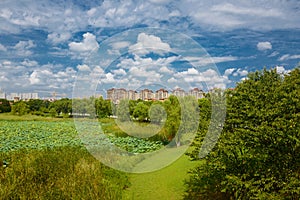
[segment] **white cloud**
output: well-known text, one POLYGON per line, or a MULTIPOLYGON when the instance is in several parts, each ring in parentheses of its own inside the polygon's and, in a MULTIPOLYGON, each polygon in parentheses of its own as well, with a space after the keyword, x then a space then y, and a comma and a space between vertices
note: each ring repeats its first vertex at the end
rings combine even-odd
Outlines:
POLYGON ((54 44, 58 44, 66 41, 70 39, 72 35, 68 32, 64 32, 66 33, 52 33, 48 34, 47 39, 49 41, 53 43, 54 44))
POLYGON ((177 83, 177 79, 176 79, 173 77, 172 77, 166 81, 169 83, 177 83))
POLYGON ((114 72, 112 73, 116 75, 125 76, 126 75, 126 71, 123 69, 119 69, 111 71, 114 72))
POLYGON ((64 91, 71 93, 76 74, 75 70, 69 67, 65 68, 60 65, 49 64, 45 65, 39 65, 39 63, 33 60, 29 60, 25 59, 24 61, 18 62, 8 60, 0 62, 0 76, 4 78, 5 77, 9 77, 9 82, 4 81, 7 79, 0 79, 0 84, 2 88, 9 92, 22 92, 26 91, 33 92, 36 90, 50 90, 55 88, 58 91, 66 90, 64 91))
POLYGON ((82 65, 78 65, 77 68, 79 71, 91 71, 90 67, 88 65, 84 64, 82 65))
POLYGON ((106 74, 104 79, 102 79, 100 80, 104 83, 116 83, 116 79, 115 81, 114 76, 112 73, 108 73, 106 74))
POLYGON ((240 1, 230 0, 225 2, 221 0, 211 1, 198 1, 191 0, 187 1, 178 1, 176 5, 183 14, 190 17, 195 24, 210 29, 226 30, 243 28, 259 30, 265 30, 298 27, 300 25, 297 21, 299 14, 299 9, 295 9, 295 5, 299 7, 299 2, 293 1, 281 1, 277 0, 273 1, 270 0, 266 1, 240 1))
POLYGON ((300 59, 300 55, 294 55, 286 54, 282 56, 277 60, 279 61, 283 61, 293 59, 300 59))
POLYGON ((148 0, 151 2, 155 4, 166 4, 172 1, 170 0, 148 0))
POLYGON ((172 70, 165 66, 164 66, 160 68, 159 71, 161 73, 171 74, 174 73, 172 70))
POLYGON ((28 56, 33 54, 34 53, 30 50, 35 47, 36 47, 36 46, 32 40, 27 40, 29 41, 19 41, 13 48, 15 51, 16 49, 15 54, 16 54, 20 56, 28 56))
POLYGON ((22 62, 20 63, 23 65, 29 67, 33 67, 38 66, 38 62, 34 60, 30 60, 26 59, 22 62))
POLYGON ((39 84, 40 82, 40 78, 38 76, 38 72, 37 71, 33 71, 29 78, 30 84, 39 84))
POLYGON ((121 49, 127 47, 131 46, 130 45, 130 42, 126 41, 122 41, 118 42, 115 42, 110 45, 114 48, 112 49, 121 49))
POLYGON ((208 88, 216 88, 214 87, 221 88, 225 88, 227 83, 231 83, 227 76, 221 76, 216 70, 212 69, 208 69, 202 72, 198 72, 195 68, 190 68, 186 71, 178 72, 173 77, 168 80, 168 83, 172 83, 181 82, 179 83, 185 82, 191 84, 198 84, 202 83, 206 84, 208 88))
POLYGON ((220 63, 233 61, 238 60, 238 58, 233 56, 216 57, 212 57, 204 56, 202 57, 184 57, 183 59, 191 63, 192 65, 197 66, 203 66, 216 63, 220 63))
POLYGON ((7 49, 5 46, 0 43, 0 51, 6 51, 7 49))
POLYGON ((211 11, 219 12, 223 13, 227 13, 231 14, 251 16, 270 17, 279 17, 282 15, 280 11, 277 9, 271 9, 267 10, 261 7, 253 7, 237 6, 233 4, 229 3, 222 3, 224 4, 220 4, 213 6, 212 5, 211 11))
MULTIPOLYGON (((299 28, 299 1, 282 1, 278 0, 256 1, 241 1, 229 0, 225 2, 221 0, 211 1, 179 0, 175 1, 165 0, 135 1, 129 1, 125 0, 115 1, 105 0, 97 2, 93 1, 85 2, 86 6, 79 6, 77 1, 62 1, 58 3, 54 1, 37 1, 39 2, 26 1, 21 4, 14 0, 9 1, 0 1, 0 15, 2 19, 0 22, 0 30, 4 32, 20 32, 27 28, 41 28, 50 33, 77 32, 81 30, 86 30, 87 27, 97 28, 114 27, 132 27, 138 24, 145 24, 152 27, 158 27, 160 21, 164 20, 168 21, 173 16, 180 17, 186 20, 179 20, 170 24, 169 28, 179 29, 183 27, 189 27, 188 23, 208 29, 218 29, 247 28, 259 30, 265 30, 285 28, 299 28)), ((54 39, 62 40, 63 36, 53 35, 54 39)))
POLYGON ((234 68, 229 68, 225 70, 224 75, 224 76, 228 76, 232 74, 236 69, 234 68))
POLYGON ((247 76, 248 75, 248 71, 247 70, 243 70, 239 68, 237 71, 237 73, 241 76, 247 76))
POLYGON ((260 51, 271 50, 272 48, 272 44, 269 42, 259 42, 257 45, 257 49, 260 51))
POLYGON ((153 35, 149 35, 145 33, 140 33, 138 36, 136 44, 130 46, 129 48, 129 52, 139 55, 144 55, 149 53, 152 52, 160 54, 160 55, 171 51, 171 48, 169 44, 162 41, 161 38, 158 37, 153 35))
POLYGON ((290 72, 290 70, 287 70, 283 67, 285 66, 277 66, 275 67, 277 72, 277 73, 281 74, 285 74, 290 72))
POLYGON ((271 53, 268 57, 274 57, 278 55, 280 53, 277 51, 275 51, 271 53))
POLYGON ((83 35, 83 41, 81 42, 73 42, 69 43, 69 49, 72 51, 79 52, 96 51, 98 50, 99 46, 99 45, 96 39, 96 36, 88 32, 84 34, 83 35))

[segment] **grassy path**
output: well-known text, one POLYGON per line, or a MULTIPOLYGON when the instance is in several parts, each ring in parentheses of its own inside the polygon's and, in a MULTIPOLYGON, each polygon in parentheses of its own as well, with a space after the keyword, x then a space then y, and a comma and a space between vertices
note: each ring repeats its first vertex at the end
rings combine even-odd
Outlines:
POLYGON ((183 154, 180 158, 170 165, 158 171, 142 174, 129 174, 130 179, 131 183, 131 187, 126 191, 125 199, 132 200, 157 200, 155 199, 173 200, 181 199, 184 191, 184 187, 183 182, 188 176, 187 172, 198 163, 189 161, 189 157, 183 154))

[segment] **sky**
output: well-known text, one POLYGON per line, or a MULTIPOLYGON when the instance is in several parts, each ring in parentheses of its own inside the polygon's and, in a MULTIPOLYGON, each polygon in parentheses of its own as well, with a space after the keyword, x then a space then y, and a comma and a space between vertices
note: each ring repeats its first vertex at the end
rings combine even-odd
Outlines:
POLYGON ((197 87, 207 90, 213 88, 230 88, 235 87, 236 83, 246 79, 248 73, 265 68, 277 68, 278 73, 287 73, 300 64, 300 1, 294 0, 250 0, 230 1, 212 0, 208 1, 188 0, 82 0, 43 0, 39 1, 19 0, 0 0, 0 88, 7 93, 16 92, 38 92, 40 97, 50 95, 54 91, 59 95, 70 97, 75 96, 88 96, 94 94, 104 94, 106 90, 112 87, 138 90, 142 88, 158 89, 162 87, 171 90, 177 87, 187 90, 197 87))

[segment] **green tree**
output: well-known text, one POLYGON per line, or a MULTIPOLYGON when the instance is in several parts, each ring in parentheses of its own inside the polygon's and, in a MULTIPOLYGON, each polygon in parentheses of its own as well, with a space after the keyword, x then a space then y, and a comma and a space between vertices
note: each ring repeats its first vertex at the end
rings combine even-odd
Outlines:
POLYGON ((133 114, 133 116, 135 119, 139 119, 137 120, 141 122, 145 121, 148 121, 149 117, 149 107, 146 103, 142 102, 139 102, 135 107, 133 114))
POLYGON ((157 101, 158 102, 153 103, 150 108, 149 112, 149 116, 152 123, 156 124, 160 125, 164 119, 165 121, 167 117, 167 114, 161 102, 157 101))
MULTIPOLYGON (((227 91, 227 117, 223 132, 219 141, 215 147, 205 159, 205 165, 201 165, 191 171, 191 177, 186 183, 187 188, 186 191, 185 199, 227 199, 231 198, 238 199, 300 199, 300 139, 300 124, 298 123, 300 119, 300 103, 299 99, 300 95, 300 70, 296 69, 283 77, 275 69, 269 71, 265 69, 262 71, 249 74, 248 79, 241 82, 237 86, 234 91, 227 91)), ((196 158, 199 152, 195 152, 192 158, 196 158)))
POLYGON ((30 111, 29 106, 26 102, 22 101, 17 101, 19 102, 14 103, 12 107, 12 111, 11 109, 12 114, 21 116, 29 113, 30 111))
MULTIPOLYGON (((181 110, 179 102, 176 96, 171 95, 164 103, 163 106, 164 106, 166 111, 167 111, 167 117, 163 131, 163 137, 169 141, 170 142, 176 135, 178 131, 181 121, 181 110)), ((175 141, 178 142, 178 140, 175 141)))
POLYGON ((71 100, 67 98, 65 98, 58 100, 54 101, 51 105, 51 108, 49 109, 54 108, 58 114, 63 113, 61 114, 68 115, 70 114, 68 113, 72 113, 72 100, 71 100))
POLYGON ((112 105, 111 101, 107 100, 104 100, 103 97, 101 97, 95 100, 95 105, 97 116, 100 118, 105 118, 110 116, 111 114, 112 116, 112 108, 111 103, 112 105))
POLYGON ((9 101, 5 99, 0 99, 0 113, 9 112, 11 112, 11 106, 9 101))
POLYGON ((129 103, 129 101, 125 99, 123 100, 119 101, 121 102, 116 106, 116 115, 121 122, 130 121, 129 103))

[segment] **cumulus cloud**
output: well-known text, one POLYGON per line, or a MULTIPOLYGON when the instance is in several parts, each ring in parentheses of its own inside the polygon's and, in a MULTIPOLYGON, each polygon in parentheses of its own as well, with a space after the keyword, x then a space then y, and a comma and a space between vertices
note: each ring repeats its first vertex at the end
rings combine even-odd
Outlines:
POLYGON ((269 42, 259 42, 257 45, 257 49, 260 51, 271 50, 272 48, 272 44, 269 42))
POLYGON ((122 76, 126 75, 126 71, 123 69, 119 69, 111 71, 113 72, 113 74, 122 76))
POLYGON ((33 54, 32 48, 36 47, 36 44, 31 40, 27 40, 29 41, 20 41, 12 48, 15 50, 15 54, 19 55, 20 56, 28 56, 33 54))
POLYGON ((208 69, 204 71, 200 72, 194 68, 190 68, 185 71, 179 72, 177 72, 173 77, 168 80, 168 83, 185 82, 191 84, 198 84, 203 83, 210 89, 217 87, 218 88, 225 88, 226 84, 230 83, 230 81, 227 76, 221 76, 216 70, 212 69, 208 69))
POLYGON ((290 70, 286 70, 284 66, 277 66, 275 67, 277 72, 277 73, 281 74, 285 74, 290 72, 290 70))
POLYGON ((94 51, 98 50, 99 46, 99 45, 96 39, 96 36, 88 32, 84 34, 83 35, 83 41, 81 42, 73 42, 69 43, 69 48, 71 51, 80 52, 94 51))
POLYGON ((151 52, 157 53, 159 54, 163 54, 171 51, 171 48, 169 44, 162 41, 161 38, 158 37, 153 35, 149 35, 145 33, 140 33, 138 36, 136 44, 130 46, 129 48, 129 52, 139 55, 145 55, 151 52))
POLYGON ((79 71, 91 71, 90 67, 88 65, 84 64, 82 65, 78 65, 77 68, 79 71))
POLYGON ((0 66, 1 70, 0 75, 1 77, 5 78, 9 77, 9 82, 5 82, 6 79, 0 79, 0 83, 1 87, 8 91, 13 91, 17 92, 28 91, 34 92, 36 90, 55 89, 58 91, 70 92, 71 93, 76 74, 75 70, 69 67, 64 68, 60 65, 49 64, 45 65, 39 65, 38 61, 25 59, 24 61, 18 62, 10 61, 8 60, 0 62, 0 66))
POLYGON ((34 60, 25 59, 22 63, 21 61, 21 64, 27 67, 33 67, 38 66, 38 62, 34 60))
POLYGON ((165 66, 164 66, 160 68, 159 71, 161 73, 171 74, 174 72, 172 70, 165 66))
POLYGON ((232 75, 236 77, 237 76, 247 76, 249 72, 248 71, 244 69, 238 68, 232 75))
POLYGON ((236 69, 234 68, 229 68, 225 70, 224 75, 224 76, 228 76, 232 74, 236 69))

